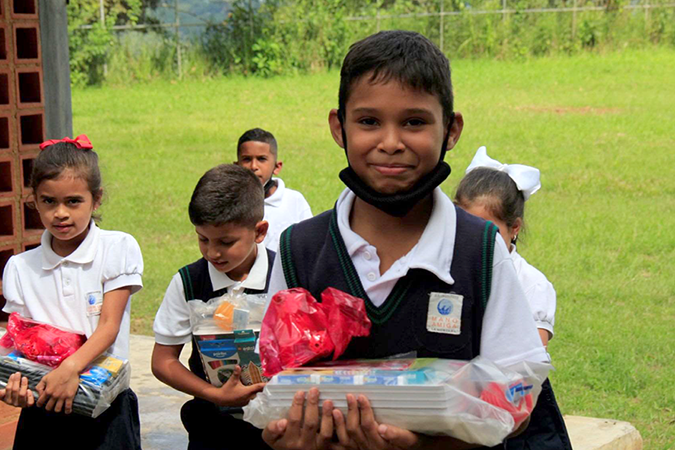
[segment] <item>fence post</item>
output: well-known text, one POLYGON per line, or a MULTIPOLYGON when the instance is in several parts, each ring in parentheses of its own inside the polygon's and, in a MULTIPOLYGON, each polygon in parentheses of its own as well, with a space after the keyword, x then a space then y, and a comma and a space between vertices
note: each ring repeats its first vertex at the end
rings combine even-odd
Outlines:
POLYGON ((502 4, 503 22, 504 20, 505 22, 507 13, 506 15, 507 0, 502 0, 502 4))
MULTIPOLYGON (((649 11, 650 7, 649 0, 645 0, 645 31, 648 35, 649 31, 649 11)), ((649 40, 649 36, 647 36, 648 38, 649 40)))
POLYGON ((439 26, 440 42, 440 49, 442 53, 444 50, 444 0, 440 0, 440 22, 439 26))
POLYGON ((180 44, 180 23, 179 6, 178 4, 179 0, 174 0, 175 24, 175 42, 177 54, 177 66, 178 78, 181 79, 182 77, 182 58, 180 44))
POLYGON ((380 30, 380 15, 379 6, 378 4, 378 9, 376 15, 376 32, 379 32, 380 30))
POLYGON ((574 0, 573 4, 572 17, 572 39, 574 40, 576 35, 576 31, 577 13, 577 0, 574 0))
MULTIPOLYGON (((105 18, 104 5, 103 0, 99 0, 99 5, 100 21, 102 28, 105 28, 105 18)), ((107 77, 108 69, 107 65, 107 61, 105 61, 103 66, 104 76, 105 77, 107 77)))

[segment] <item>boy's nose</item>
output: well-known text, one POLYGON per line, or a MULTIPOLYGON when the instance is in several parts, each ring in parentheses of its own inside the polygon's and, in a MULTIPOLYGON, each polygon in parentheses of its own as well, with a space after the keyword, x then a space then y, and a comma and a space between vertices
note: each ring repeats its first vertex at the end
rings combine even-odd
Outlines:
POLYGON ((67 208, 63 205, 59 205, 56 209, 55 212, 55 217, 59 219, 63 219, 68 217, 69 216, 67 208))
POLYGON ((387 153, 392 154, 403 150, 405 147, 401 140, 400 135, 396 130, 390 129, 385 129, 378 149, 387 153))
POLYGON ((209 259, 216 259, 220 257, 220 252, 217 248, 210 246, 207 250, 207 255, 209 259))

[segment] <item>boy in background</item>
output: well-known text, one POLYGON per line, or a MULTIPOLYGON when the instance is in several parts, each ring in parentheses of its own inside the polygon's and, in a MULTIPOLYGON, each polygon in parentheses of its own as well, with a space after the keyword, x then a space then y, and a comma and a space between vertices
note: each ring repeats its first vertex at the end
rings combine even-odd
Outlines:
MULTIPOLYGON (((329 112, 329 126, 335 142, 346 151, 348 167, 339 174, 346 186, 334 209, 294 225, 281 234, 279 252, 272 273, 269 296, 285 288, 305 287, 316 299, 329 286, 363 299, 372 325, 370 336, 354 338, 341 358, 382 358, 415 351, 417 356, 469 360, 479 355, 506 366, 522 361, 549 362, 503 239, 498 235, 496 226, 456 208, 439 186, 451 172, 444 160, 446 151, 455 147, 463 128, 462 114, 454 111, 449 62, 442 52, 421 34, 403 31, 384 31, 357 42, 350 49, 342 65, 338 108, 329 112), (441 307, 443 302, 452 304, 452 308, 441 307)), ((334 438, 345 448, 374 449, 402 448, 459 449, 476 447, 446 436, 426 436, 377 422, 367 397, 347 394, 348 411, 346 415, 325 401, 319 414, 319 390, 311 389, 308 394, 297 392, 286 419, 269 422, 262 435, 274 449, 312 449, 329 447, 334 438)))
POLYGON ((240 138, 237 147, 237 164, 253 171, 263 185, 265 194, 264 220, 269 223, 269 228, 263 244, 269 249, 274 251, 278 250, 279 237, 282 231, 293 224, 313 216, 310 207, 301 192, 287 188, 282 180, 274 175, 278 175, 282 168, 283 163, 278 158, 278 151, 276 139, 271 133, 259 128, 255 128, 245 132, 240 138))
POLYGON ((196 186, 189 205, 189 215, 197 233, 202 258, 178 271, 173 277, 154 321, 155 343, 152 358, 152 372, 159 380, 172 387, 195 397, 182 406, 181 419, 189 435, 189 450, 216 449, 226 448, 226 444, 246 444, 247 448, 268 449, 262 440, 260 430, 232 415, 249 402, 263 387, 263 383, 246 386, 240 381, 241 367, 237 366, 234 373, 222 387, 213 386, 207 380, 192 333, 189 302, 204 302, 235 290, 250 294, 267 293, 270 273, 275 254, 262 245, 268 226, 263 219, 263 190, 257 178, 251 171, 233 164, 217 166, 205 173, 196 186), (179 360, 182 347, 193 339, 189 370, 179 360))

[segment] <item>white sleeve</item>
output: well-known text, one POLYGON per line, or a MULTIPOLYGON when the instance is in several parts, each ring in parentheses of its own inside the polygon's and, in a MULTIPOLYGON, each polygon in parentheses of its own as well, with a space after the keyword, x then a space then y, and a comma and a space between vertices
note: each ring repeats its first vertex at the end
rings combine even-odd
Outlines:
POLYGON ((31 317, 25 304, 24 297, 20 282, 16 265, 16 260, 13 255, 8 261, 3 272, 2 283, 2 294, 6 301, 3 311, 8 314, 14 312, 18 313, 25 317, 31 317))
POLYGON ((532 309, 532 312, 537 328, 547 330, 553 337, 554 329, 556 306, 556 293, 552 284, 546 280, 533 285, 526 289, 525 295, 532 309))
POLYGON ((548 355, 543 346, 533 319, 531 310, 516 274, 513 264, 502 238, 497 234, 494 253, 492 283, 491 292, 484 316, 481 338, 481 355, 500 365, 510 365, 519 361, 550 362, 548 355))
POLYGON ((105 266, 103 272, 103 289, 104 293, 127 286, 132 288, 132 294, 136 293, 142 288, 143 260, 140 248, 136 240, 130 235, 124 233, 119 241, 114 243, 114 247, 109 250, 106 256, 105 266))
POLYGON ((153 330, 155 334, 155 341, 160 344, 167 345, 181 345, 190 342, 192 337, 192 330, 190 324, 190 311, 188 303, 185 299, 181 275, 177 272, 172 279, 168 287, 163 300, 156 315, 153 326, 153 330))

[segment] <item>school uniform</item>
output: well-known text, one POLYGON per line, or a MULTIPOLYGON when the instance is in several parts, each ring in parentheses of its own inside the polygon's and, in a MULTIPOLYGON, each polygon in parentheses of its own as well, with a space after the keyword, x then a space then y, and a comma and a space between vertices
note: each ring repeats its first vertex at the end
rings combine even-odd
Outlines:
MULTIPOLYGON (((189 365, 190 370, 203 380, 207 380, 192 333, 189 319, 190 315, 189 302, 196 301, 206 302, 229 292, 242 290, 247 294, 262 294, 268 291, 272 264, 276 254, 258 243, 256 259, 246 279, 240 282, 231 279, 203 258, 181 269, 172 278, 154 322, 155 342, 164 345, 182 345, 193 342, 189 365)), ((203 399, 195 398, 182 405, 181 420, 189 435, 189 450, 238 448, 244 444, 249 448, 258 449, 270 449, 262 440, 262 431, 232 415, 241 412, 239 408, 220 407, 203 399)))
MULTIPOLYGON (((564 420, 556 401, 549 379, 547 379, 543 384, 536 406, 531 415, 528 427, 523 433, 506 441, 505 448, 509 450, 534 449, 551 450, 571 450, 571 444, 564 420)), ((553 331, 556 307, 556 293, 553 287, 544 274, 530 264, 520 255, 514 246, 511 254, 519 281, 520 281, 531 309, 537 328, 547 330, 553 337, 553 331)))
POLYGON ((349 215, 356 195, 348 189, 344 190, 333 209, 313 218, 294 225, 282 234, 279 257, 275 261, 270 284, 269 299, 278 291, 291 287, 305 287, 317 298, 326 287, 335 287, 363 299, 372 325, 370 337, 354 338, 343 358, 377 358, 415 350, 419 356, 470 359, 480 354, 498 364, 507 365, 520 361, 548 362, 548 356, 539 338, 508 252, 495 226, 457 209, 439 187, 433 191, 433 208, 429 221, 416 246, 383 274, 379 274, 379 260, 376 249, 349 228, 349 215), (446 316, 439 312, 450 309, 446 316))
MULTIPOLYGON (((10 258, 3 273, 3 293, 7 301, 3 311, 8 313, 16 312, 26 317, 80 332, 90 337, 97 327, 105 293, 124 287, 130 287, 133 295, 142 288, 143 262, 140 247, 131 235, 117 231, 100 230, 92 220, 87 237, 74 252, 64 257, 57 255, 51 247, 52 236, 47 230, 43 234, 40 246, 10 258)), ((129 389, 119 395, 108 410, 95 419, 73 414, 52 413, 38 407, 24 408, 19 419, 14 449, 52 446, 60 441, 72 448, 95 449, 140 448, 140 422, 136 395, 129 389)), ((130 300, 125 307, 117 339, 107 351, 117 357, 129 359, 130 300)))
POLYGON ((287 188, 281 178, 273 178, 277 185, 275 192, 264 200, 264 220, 269 222, 269 228, 263 243, 266 247, 276 252, 278 248, 280 233, 289 226, 293 224, 312 217, 311 209, 308 203, 304 197, 300 192, 287 188))

